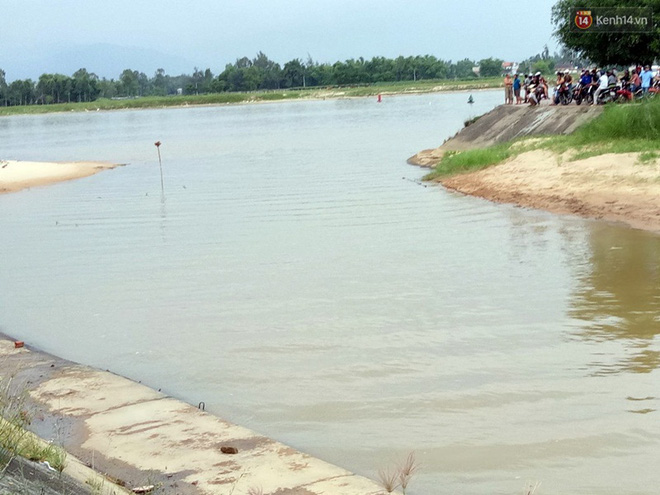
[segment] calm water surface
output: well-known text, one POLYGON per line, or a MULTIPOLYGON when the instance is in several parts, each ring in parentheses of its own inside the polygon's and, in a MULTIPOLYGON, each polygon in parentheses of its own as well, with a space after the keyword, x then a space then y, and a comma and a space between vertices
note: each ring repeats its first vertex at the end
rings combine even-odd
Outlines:
POLYGON ((415 451, 422 466, 410 494, 519 494, 528 481, 541 481, 541 494, 656 494, 660 480, 660 237, 612 225, 493 204, 417 183, 424 172, 405 163, 406 158, 421 149, 436 146, 460 128, 464 120, 490 109, 501 100, 500 91, 475 93, 476 105, 466 105, 467 94, 408 96, 385 99, 380 105, 369 99, 285 103, 281 104, 0 118, 0 158, 43 160, 106 160, 130 165, 81 180, 0 196, 0 326, 5 332, 55 354, 132 377, 195 404, 203 400, 217 414, 367 476, 415 451), (166 195, 161 197, 155 141, 161 139, 166 195))

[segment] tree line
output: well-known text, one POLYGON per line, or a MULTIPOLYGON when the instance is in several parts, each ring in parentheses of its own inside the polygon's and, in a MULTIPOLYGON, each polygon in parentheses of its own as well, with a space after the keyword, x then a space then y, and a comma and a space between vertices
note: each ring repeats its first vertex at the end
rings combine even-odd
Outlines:
POLYGON ((296 58, 282 65, 271 60, 260 51, 254 58, 243 57, 226 66, 220 74, 214 75, 210 69, 202 70, 195 68, 192 75, 169 76, 163 69, 158 69, 151 78, 138 70, 126 69, 115 79, 100 78, 83 67, 70 76, 59 74, 42 74, 36 82, 30 79, 7 82, 5 72, 0 69, 0 105, 5 106, 78 102, 87 102, 102 98, 129 98, 145 96, 161 96, 177 94, 195 94, 283 89, 438 79, 463 79, 502 75, 502 60, 491 58, 476 61, 465 59, 455 62, 442 60, 431 55, 390 58, 374 57, 368 61, 362 58, 339 61, 332 64, 315 62, 310 57, 305 61, 296 58), (478 76, 472 69, 478 65, 481 69, 478 76))

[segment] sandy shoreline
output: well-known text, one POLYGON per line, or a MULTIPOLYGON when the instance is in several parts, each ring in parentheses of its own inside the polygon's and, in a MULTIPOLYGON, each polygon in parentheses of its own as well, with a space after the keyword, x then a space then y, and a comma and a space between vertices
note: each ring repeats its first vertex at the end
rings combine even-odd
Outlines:
POLYGON ((458 175, 438 180, 443 186, 462 193, 484 198, 495 202, 506 203, 563 214, 572 214, 584 217, 622 223, 635 228, 660 233, 660 160, 641 163, 638 153, 608 154, 572 161, 568 155, 558 155, 542 149, 523 153, 502 164, 475 172, 458 175))
POLYGON ((87 161, 75 162, 41 162, 6 160, 0 160, 0 193, 14 192, 31 187, 40 186, 89 176, 104 170, 112 169, 120 165, 106 162, 91 162, 87 161))

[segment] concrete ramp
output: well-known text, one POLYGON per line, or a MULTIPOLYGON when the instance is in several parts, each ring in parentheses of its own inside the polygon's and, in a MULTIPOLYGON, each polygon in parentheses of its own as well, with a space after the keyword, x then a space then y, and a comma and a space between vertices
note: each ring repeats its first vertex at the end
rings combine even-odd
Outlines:
POLYGON ((422 151, 408 159, 408 163, 419 166, 432 167, 440 160, 446 151, 462 151, 470 149, 487 147, 496 144, 527 136, 553 135, 570 134, 579 126, 598 115, 602 112, 602 106, 552 106, 546 105, 534 107, 509 105, 501 105, 490 111, 446 141, 439 148, 422 151))
POLYGON ((22 384, 28 392, 26 407, 36 414, 30 428, 43 438, 54 439, 70 453, 116 482, 131 489, 181 495, 252 495, 256 494, 291 495, 386 495, 378 483, 326 462, 269 438, 205 412, 195 407, 117 375, 66 361, 25 347, 16 349, 13 342, 0 334, 0 360, 2 373, 13 375, 15 384, 22 384))

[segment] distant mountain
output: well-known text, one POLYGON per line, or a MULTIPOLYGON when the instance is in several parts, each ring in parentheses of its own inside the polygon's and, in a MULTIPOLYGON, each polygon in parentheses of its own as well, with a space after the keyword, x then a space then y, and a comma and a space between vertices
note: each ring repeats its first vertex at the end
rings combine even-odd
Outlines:
POLYGON ((69 76, 79 69, 84 68, 102 78, 117 79, 124 69, 137 70, 146 74, 151 77, 157 69, 163 68, 168 75, 191 74, 196 64, 188 59, 147 48, 131 47, 108 44, 91 44, 54 47, 46 47, 38 51, 24 52, 16 55, 0 53, 0 69, 5 70, 8 81, 30 78, 36 80, 42 73, 61 73, 69 76))

